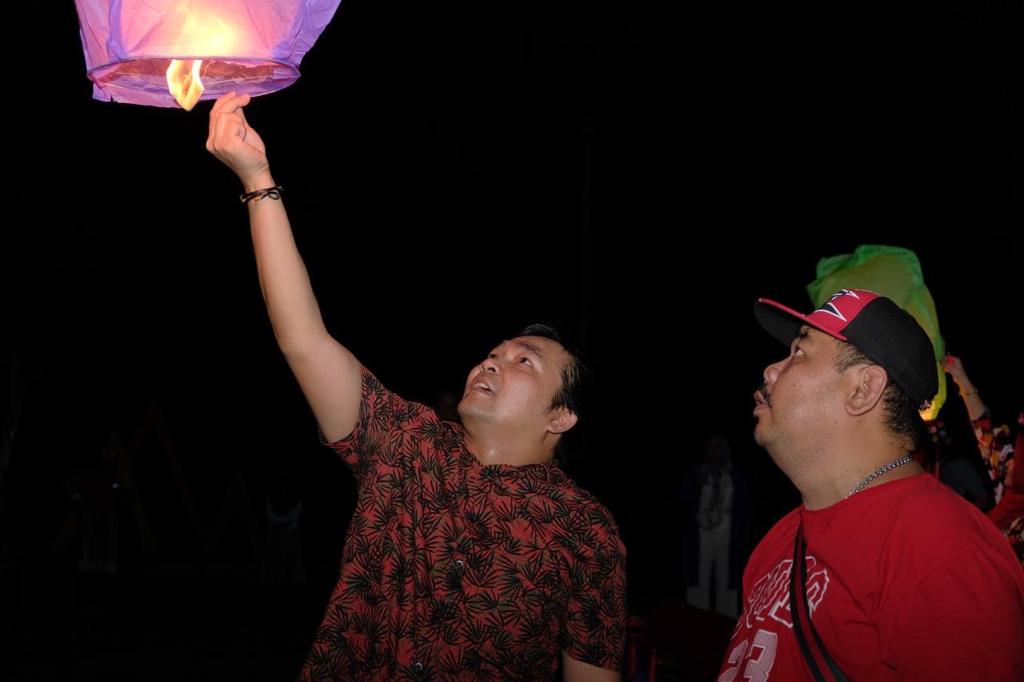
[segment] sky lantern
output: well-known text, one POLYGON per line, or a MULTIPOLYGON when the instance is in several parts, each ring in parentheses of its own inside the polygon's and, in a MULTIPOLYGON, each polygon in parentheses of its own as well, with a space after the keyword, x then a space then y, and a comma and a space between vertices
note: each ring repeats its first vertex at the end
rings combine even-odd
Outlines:
POLYGON ((947 396, 946 380, 942 364, 946 353, 944 340, 940 332, 935 304, 925 283, 919 259, 913 251, 899 247, 880 245, 861 245, 851 254, 844 254, 820 259, 816 269, 817 279, 808 285, 807 289, 814 305, 818 307, 836 291, 845 288, 860 288, 876 292, 889 298, 912 315, 927 333, 932 343, 935 356, 939 390, 928 409, 922 411, 921 416, 927 420, 935 419, 947 396))
POLYGON ((285 88, 299 78, 299 64, 333 16, 341 0, 76 0, 88 76, 93 82, 94 99, 155 106, 191 108, 202 99, 213 99, 230 91, 256 96, 285 88))

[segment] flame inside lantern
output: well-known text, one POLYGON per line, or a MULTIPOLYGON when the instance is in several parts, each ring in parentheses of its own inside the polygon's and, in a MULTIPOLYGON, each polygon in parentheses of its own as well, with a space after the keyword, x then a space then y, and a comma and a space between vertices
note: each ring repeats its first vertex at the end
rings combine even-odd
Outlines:
MULTIPOLYGON (((237 31, 220 17, 198 8, 191 2, 185 2, 179 5, 171 22, 177 25, 177 33, 187 41, 190 49, 193 53, 215 55, 231 53, 235 49, 237 31)), ((202 64, 202 59, 171 59, 166 75, 169 92, 183 109, 190 111, 199 100, 205 89, 200 72, 202 64)))
POLYGON ((186 60, 172 59, 166 73, 169 92, 183 109, 190 111, 198 101, 205 89, 201 80, 200 71, 202 60, 186 60))

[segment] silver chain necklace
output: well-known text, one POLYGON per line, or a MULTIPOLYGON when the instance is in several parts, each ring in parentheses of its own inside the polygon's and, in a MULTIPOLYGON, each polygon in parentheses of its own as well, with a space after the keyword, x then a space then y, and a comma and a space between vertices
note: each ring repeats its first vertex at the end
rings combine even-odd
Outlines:
POLYGON ((862 480, 847 494, 845 499, 850 497, 864 489, 869 483, 884 474, 892 470, 908 463, 913 459, 911 455, 907 455, 898 459, 888 463, 877 469, 862 480))

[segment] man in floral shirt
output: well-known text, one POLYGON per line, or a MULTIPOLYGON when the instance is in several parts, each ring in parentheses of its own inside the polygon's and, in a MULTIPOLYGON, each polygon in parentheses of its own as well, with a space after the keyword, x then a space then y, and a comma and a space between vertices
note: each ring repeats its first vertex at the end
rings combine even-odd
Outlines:
POLYGON ((964 401, 978 443, 979 451, 985 463, 994 486, 996 503, 987 515, 1006 536, 1019 560, 1024 566, 1024 411, 1018 417, 1018 429, 1015 437, 1008 423, 995 426, 990 412, 964 369, 960 359, 949 354, 945 361, 945 368, 954 380, 964 401))
POLYGON ((347 533, 340 576, 301 675, 301 680, 548 680, 561 662, 565 680, 618 680, 624 644, 625 596, 625 552, 610 514, 592 496, 578 488, 553 462, 556 445, 578 419, 579 362, 548 327, 533 326, 496 346, 469 374, 459 409, 462 425, 441 421, 434 411, 391 393, 327 332, 268 164, 262 139, 246 122, 242 110, 250 98, 231 94, 218 99, 211 112, 207 149, 231 168, 243 183, 261 286, 277 341, 317 419, 323 438, 354 471, 359 489, 355 512, 347 533))

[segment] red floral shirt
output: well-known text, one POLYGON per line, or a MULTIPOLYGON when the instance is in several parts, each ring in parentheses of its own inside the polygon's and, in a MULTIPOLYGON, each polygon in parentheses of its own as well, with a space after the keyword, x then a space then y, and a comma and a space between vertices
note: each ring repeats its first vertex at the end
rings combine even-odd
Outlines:
POLYGON ((982 416, 972 422, 979 449, 995 485, 997 506, 988 511, 988 516, 1006 536, 1019 560, 1024 566, 1024 411, 1018 415, 1018 430, 1015 437, 1008 425, 993 426, 992 416, 987 410, 982 416))
POLYGON ((359 499, 347 533, 339 579, 299 679, 303 680, 535 680, 551 678, 563 650, 578 660, 608 669, 620 670, 624 641, 625 599, 625 551, 610 513, 592 496, 579 488, 554 464, 484 466, 466 449, 461 426, 440 420, 433 410, 395 395, 364 369, 360 419, 352 435, 330 445, 356 473, 359 499))

